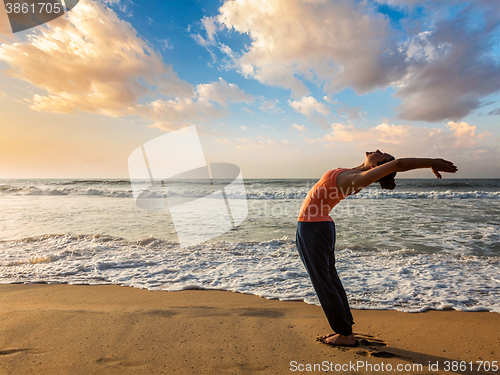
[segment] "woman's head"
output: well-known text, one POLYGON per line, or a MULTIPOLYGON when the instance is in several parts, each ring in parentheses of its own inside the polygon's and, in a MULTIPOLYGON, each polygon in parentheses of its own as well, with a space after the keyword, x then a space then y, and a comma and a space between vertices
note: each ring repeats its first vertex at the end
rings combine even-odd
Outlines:
MULTIPOLYGON (((383 153, 378 150, 374 152, 365 152, 366 161, 365 159, 365 165, 367 165, 371 168, 384 164, 395 159, 391 154, 383 153)), ((379 182, 382 189, 387 189, 392 190, 396 188, 395 180, 396 172, 394 172, 376 181, 379 182)))

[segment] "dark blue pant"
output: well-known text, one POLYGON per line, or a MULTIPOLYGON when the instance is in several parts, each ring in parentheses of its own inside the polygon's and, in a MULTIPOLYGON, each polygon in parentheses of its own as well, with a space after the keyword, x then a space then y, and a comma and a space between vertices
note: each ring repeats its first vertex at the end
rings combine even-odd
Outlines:
POLYGON ((316 293, 331 327, 337 333, 344 335, 348 335, 352 334, 352 324, 354 324, 352 316, 345 291, 337 274, 335 266, 334 248, 336 236, 334 223, 330 221, 314 222, 299 222, 297 223, 296 245, 299 253, 309 275, 316 293))

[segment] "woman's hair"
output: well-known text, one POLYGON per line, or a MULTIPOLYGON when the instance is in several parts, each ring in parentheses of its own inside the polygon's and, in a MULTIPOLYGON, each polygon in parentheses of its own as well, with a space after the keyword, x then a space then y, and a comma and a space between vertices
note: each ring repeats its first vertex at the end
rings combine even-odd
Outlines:
MULTIPOLYGON (((377 180, 374 182, 379 182, 382 189, 386 189, 391 190, 395 189, 396 185, 395 180, 396 172, 394 172, 377 180)), ((382 165, 390 161, 395 160, 395 159, 392 155, 390 159, 379 163, 377 166, 382 165)))

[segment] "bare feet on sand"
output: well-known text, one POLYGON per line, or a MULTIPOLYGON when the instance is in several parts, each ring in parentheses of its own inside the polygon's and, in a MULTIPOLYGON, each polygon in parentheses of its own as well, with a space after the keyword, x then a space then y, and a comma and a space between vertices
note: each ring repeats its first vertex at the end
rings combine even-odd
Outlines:
POLYGON ((320 336, 317 338, 322 341, 323 340, 332 336, 336 335, 338 334, 334 332, 326 335, 320 336))
POLYGON ((355 346, 356 344, 356 340, 353 334, 346 336, 339 334, 331 334, 321 339, 323 343, 336 346, 355 346))

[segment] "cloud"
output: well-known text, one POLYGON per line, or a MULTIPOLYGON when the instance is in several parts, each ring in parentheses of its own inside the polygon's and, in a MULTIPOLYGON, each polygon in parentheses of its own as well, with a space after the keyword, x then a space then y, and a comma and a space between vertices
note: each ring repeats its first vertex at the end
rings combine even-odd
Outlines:
POLYGON ((234 60, 235 65, 243 75, 254 78, 263 83, 290 89, 295 97, 308 95, 308 89, 299 77, 324 84, 326 92, 331 93, 351 87, 358 93, 365 93, 387 85, 403 76, 406 70, 399 63, 405 59, 398 51, 395 44, 391 44, 391 36, 388 21, 385 16, 368 11, 363 4, 348 0, 337 1, 265 0, 244 0, 240 1, 227 1, 220 7, 217 19, 220 24, 243 34, 247 33, 253 42, 242 55, 234 60))
MULTIPOLYGON (((65 17, 61 17, 51 22, 37 32, 29 34, 25 42, 13 42, 0 45, 0 59, 9 63, 11 68, 7 73, 46 91, 46 94, 37 94, 33 96, 31 108, 35 110, 62 113, 69 113, 77 110, 114 116, 139 116, 154 123, 150 126, 166 130, 172 130, 198 122, 206 122, 230 115, 229 111, 218 106, 227 107, 229 103, 253 102, 253 97, 222 78, 213 83, 193 85, 179 78, 171 66, 164 63, 161 56, 153 49, 149 43, 138 36, 136 30, 128 23, 119 19, 115 12, 98 1, 87 0, 79 2, 78 6, 65 17), (159 99, 144 103, 146 95, 154 96, 162 95, 169 99, 159 99)), ((125 7, 128 1, 111 0, 107 3, 125 7)), ((167 40, 164 45, 169 48, 167 40)))
POLYGON ((482 100, 500 89, 500 65, 498 57, 492 52, 498 40, 500 2, 479 1, 466 4, 451 18, 438 18, 433 29, 426 32, 424 37, 420 37, 408 44, 407 53, 411 61, 407 77, 402 80, 403 86, 398 91, 396 96, 404 101, 397 109, 399 113, 398 118, 409 120, 439 121, 444 119, 459 120, 483 104, 482 100))
POLYGON ((207 33, 209 43, 211 44, 215 44, 215 36, 218 29, 215 18, 209 17, 205 17, 207 16, 203 17, 202 22, 203 26, 207 33))
POLYGON ((133 113, 154 122, 151 126, 164 130, 175 130, 182 126, 189 125, 199 122, 208 122, 228 116, 231 113, 226 109, 228 103, 253 102, 253 97, 247 94, 236 85, 219 78, 219 80, 215 82, 207 84, 200 84, 196 86, 195 94, 191 97, 180 97, 170 100, 157 100, 148 104, 137 106, 133 113), (213 104, 218 103, 222 108, 213 104))
POLYGON ((384 123, 378 125, 372 128, 366 129, 358 129, 351 125, 345 125, 341 123, 335 123, 331 125, 333 131, 324 137, 325 140, 333 142, 346 143, 358 143, 370 141, 371 142, 379 143, 400 144, 406 140, 406 137, 411 128, 409 125, 391 125, 384 123))
POLYGON ((333 100, 327 96, 325 96, 324 95, 323 100, 326 102, 333 105, 337 105, 339 104, 337 99, 333 100))
POLYGON ((492 136, 492 134, 486 131, 485 131, 478 135, 475 134, 477 129, 475 125, 471 125, 465 122, 458 123, 454 122, 450 122, 445 125, 453 130, 453 134, 456 138, 456 143, 452 146, 457 147, 471 147, 476 145, 478 139, 483 139, 487 136, 492 136))
MULTIPOLYGON (((288 166, 292 172, 300 168, 302 174, 312 170, 318 176, 333 164, 339 166, 358 165, 363 160, 365 152, 378 149, 398 157, 418 157, 443 158, 453 161, 463 171, 477 172, 478 164, 490 174, 498 170, 498 159, 500 155, 497 141, 490 138, 487 132, 481 131, 474 125, 465 122, 459 123, 451 122, 444 127, 423 127, 382 123, 368 128, 338 123, 332 124, 330 132, 325 137, 304 139, 296 142, 283 140, 269 139, 265 136, 232 138, 220 138, 215 141, 227 148, 227 152, 233 152, 233 155, 245 155, 238 163, 248 169, 255 165, 255 158, 274 161, 279 170, 289 161, 294 162, 288 166), (253 152, 254 157, 249 159, 254 162, 248 165, 248 152, 253 152), (301 163, 306 159, 310 163, 301 163)), ((298 128, 293 126, 289 130, 294 130, 298 128)), ((276 174, 276 168, 271 170, 276 174)))
POLYGON ((304 132, 308 130, 309 129, 305 126, 304 125, 292 124, 292 128, 294 128, 300 131, 300 132, 304 132))
POLYGON ((34 95, 32 109, 39 110, 66 113, 77 109, 114 116, 120 116, 132 111, 139 99, 152 91, 147 86, 156 86, 157 91, 168 96, 193 96, 193 86, 179 78, 170 65, 165 65, 161 58, 147 42, 140 38, 130 24, 119 19, 115 12, 98 2, 87 0, 79 3, 77 8, 68 13, 68 17, 61 17, 48 23, 47 27, 29 35, 25 42, 18 42, 0 45, 0 58, 10 64, 9 74, 47 91, 47 95, 34 95))
MULTIPOLYGON (((129 10, 129 7, 133 4, 132 0, 103 0, 103 3, 111 5, 116 5, 121 12, 126 13, 127 13, 128 18, 132 16, 132 11, 129 10)), ((81 2, 80 0, 79 5, 81 2)))
POLYGON ((350 107, 344 104, 344 105, 337 109, 337 112, 343 117, 345 117, 352 121, 353 120, 359 119, 364 117, 365 115, 366 117, 366 112, 362 110, 362 107, 350 107))
POLYGON ((196 90, 199 97, 204 99, 213 101, 217 102, 223 106, 226 106, 228 102, 241 103, 241 102, 250 103, 254 100, 252 96, 248 94, 243 90, 239 89, 237 85, 231 83, 227 83, 224 79, 221 78, 216 82, 208 84, 203 84, 197 85, 196 90))
POLYGON ((191 34, 191 36, 195 41, 198 44, 202 46, 207 47, 209 44, 209 42, 203 38, 200 34, 191 34))
POLYGON ((218 26, 214 17, 208 17, 204 16, 201 21, 202 28, 204 29, 207 35, 206 39, 199 34, 191 34, 191 37, 200 45, 204 47, 212 46, 216 44, 216 34, 218 30, 218 26))
POLYGON ((259 107, 262 111, 266 112, 275 113, 283 112, 282 111, 280 107, 278 107, 279 100, 277 99, 261 99, 260 105, 259 107))
POLYGON ((220 25, 250 37, 251 43, 239 52, 234 51, 231 57, 233 65, 241 74, 265 84, 289 89, 295 98, 309 96, 306 81, 322 86, 328 95, 350 88, 360 95, 389 87, 395 87, 395 96, 403 102, 397 109, 399 119, 433 122, 447 120, 458 121, 483 105, 486 98, 500 90, 500 61, 497 53, 499 24, 500 2, 487 0, 467 1, 384 0, 390 6, 405 6, 406 21, 416 17, 425 18, 421 23, 401 22, 398 29, 392 28, 389 17, 380 12, 376 2, 348 0, 325 0, 317 1, 295 0, 225 0, 216 19, 220 25))
POLYGON ((446 43, 437 46, 432 43, 432 31, 424 31, 414 36, 410 36, 402 45, 401 48, 405 50, 406 54, 406 60, 419 63, 420 62, 431 62, 437 59, 439 53, 446 53, 449 49, 450 45, 446 43))
POLYGON ((500 108, 496 108, 495 110, 489 112, 488 115, 500 115, 500 108))
POLYGON ((209 101, 202 98, 195 99, 191 98, 178 98, 171 100, 157 100, 146 105, 140 105, 134 113, 154 122, 151 126, 152 127, 170 131, 186 125, 190 125, 196 122, 206 122, 227 116, 229 112, 223 108, 219 108, 209 101))
MULTIPOLYGON (((400 6, 406 6, 404 5, 415 6, 420 4, 424 4, 435 0, 378 0, 379 3, 386 3, 391 5, 400 6)), ((461 0, 454 0, 457 1, 463 1, 461 0)))
MULTIPOLYGON (((430 156, 438 154, 443 156, 450 155, 462 154, 466 151, 472 155, 479 150, 487 150, 491 155, 497 152, 494 147, 488 146, 485 141, 487 136, 492 136, 488 131, 476 135, 477 127, 464 122, 459 123, 449 122, 446 126, 449 130, 435 128, 419 127, 407 125, 398 125, 383 123, 373 127, 359 129, 351 125, 336 123, 331 125, 332 131, 322 138, 306 140, 311 144, 325 142, 337 144, 352 144, 359 152, 379 148, 383 151, 399 155, 430 156)), ((482 151, 474 155, 483 154, 487 151, 482 151)))
POLYGON ((174 48, 172 44, 166 39, 161 40, 163 41, 164 48, 168 49, 172 49, 174 48))
POLYGON ((318 102, 313 96, 307 96, 309 97, 304 97, 299 100, 294 101, 290 100, 288 101, 290 105, 295 111, 303 114, 308 116, 317 113, 317 114, 328 115, 331 113, 327 106, 323 103, 318 102))

